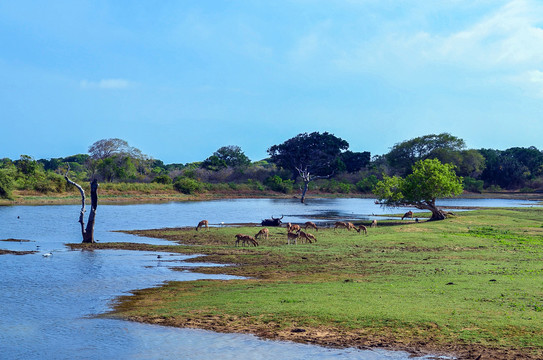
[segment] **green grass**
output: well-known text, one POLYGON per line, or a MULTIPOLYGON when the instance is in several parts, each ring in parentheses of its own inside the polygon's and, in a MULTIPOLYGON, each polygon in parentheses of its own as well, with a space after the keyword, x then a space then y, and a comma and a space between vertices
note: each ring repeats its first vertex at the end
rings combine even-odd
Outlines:
POLYGON ((240 233, 255 234, 258 228, 216 228, 198 232, 188 229, 171 229, 163 232, 141 232, 146 235, 161 236, 187 244, 175 247, 178 252, 209 254, 201 260, 237 264, 236 267, 201 269, 207 272, 224 272, 255 277, 251 280, 174 282, 162 287, 138 292, 138 296, 126 299, 117 309, 126 317, 179 319, 212 317, 242 319, 244 324, 273 324, 278 329, 297 327, 326 328, 403 343, 431 341, 433 347, 472 346, 518 352, 527 358, 543 356, 543 210, 539 208, 526 209, 501 209, 464 212, 444 221, 415 223, 406 221, 405 225, 371 228, 368 236, 344 230, 323 229, 317 233, 318 243, 286 246, 286 229, 271 228, 272 236, 269 241, 261 240, 258 248, 235 248, 233 234, 240 233))

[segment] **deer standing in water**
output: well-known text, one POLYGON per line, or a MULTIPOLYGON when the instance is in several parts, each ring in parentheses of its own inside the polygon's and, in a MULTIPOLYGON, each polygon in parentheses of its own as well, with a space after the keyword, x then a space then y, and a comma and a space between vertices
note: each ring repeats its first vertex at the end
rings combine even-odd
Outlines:
POLYGON ((207 230, 208 228, 208 222, 207 220, 203 220, 199 222, 195 230, 198 231, 200 228, 205 227, 207 230))

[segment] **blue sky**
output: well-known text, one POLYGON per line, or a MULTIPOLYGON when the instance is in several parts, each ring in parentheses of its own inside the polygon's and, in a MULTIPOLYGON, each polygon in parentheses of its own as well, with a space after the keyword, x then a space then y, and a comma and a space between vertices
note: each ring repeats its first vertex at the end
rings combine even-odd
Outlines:
POLYGON ((327 131, 348 141, 352 151, 369 151, 374 155, 386 154, 394 144, 417 136, 447 132, 465 140, 469 148, 504 149, 515 146, 543 148, 543 2, 535 0, 444 0, 440 1, 338 0, 244 0, 124 1, 120 0, 0 1, 0 117, 2 133, 0 156, 16 159, 23 153, 38 158, 62 157, 85 152, 97 140, 116 137, 167 163, 183 163, 203 160, 223 145, 238 145, 254 161, 267 157, 266 149, 303 132, 327 131))

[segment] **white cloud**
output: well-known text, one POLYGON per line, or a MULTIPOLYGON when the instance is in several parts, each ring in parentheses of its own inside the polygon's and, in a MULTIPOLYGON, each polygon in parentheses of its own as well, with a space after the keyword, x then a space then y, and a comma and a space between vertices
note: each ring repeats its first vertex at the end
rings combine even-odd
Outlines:
POLYGON ((531 0, 514 0, 465 30, 452 34, 446 37, 432 37, 432 42, 428 46, 435 46, 434 50, 429 48, 427 54, 437 60, 449 59, 475 67, 517 66, 532 65, 543 63, 543 29, 539 26, 543 21, 543 6, 531 0))
POLYGON ((103 79, 98 81, 94 81, 82 80, 80 83, 80 87, 83 89, 126 89, 133 86, 133 83, 127 80, 123 79, 103 79))
POLYGON ((513 84, 517 85, 527 92, 528 95, 539 98, 543 98, 543 71, 535 70, 527 71, 519 75, 515 76, 510 79, 513 84))
MULTIPOLYGON (((482 17, 476 22, 458 31, 447 34, 438 34, 429 29, 422 31, 406 33, 402 23, 407 19, 403 19, 396 24, 389 24, 388 31, 379 36, 351 41, 336 52, 336 58, 332 61, 343 71, 363 72, 374 67, 379 68, 390 64, 394 68, 404 68, 411 65, 423 67, 429 64, 443 64, 459 66, 479 70, 506 69, 510 70, 535 68, 543 63, 543 5, 534 0, 512 0, 505 5, 482 17)), ((431 18, 431 13, 424 15, 431 18)))

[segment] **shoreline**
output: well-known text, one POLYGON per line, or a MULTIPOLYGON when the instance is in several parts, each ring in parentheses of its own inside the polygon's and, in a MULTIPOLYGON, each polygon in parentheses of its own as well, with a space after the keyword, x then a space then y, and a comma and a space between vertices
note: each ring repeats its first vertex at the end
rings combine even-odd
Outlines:
MULTIPOLYGON (((287 194, 268 191, 239 192, 217 193, 209 192, 191 195, 187 195, 177 192, 131 192, 121 193, 114 191, 99 192, 99 203, 104 205, 121 204, 164 203, 173 202, 206 201, 229 199, 264 199, 268 198, 285 199, 300 199, 298 194, 287 194)), ((43 194, 35 192, 30 192, 14 191, 14 200, 0 199, 0 206, 37 205, 72 205, 81 204, 81 196, 77 193, 73 192, 58 194, 43 194)), ((478 199, 486 198, 528 200, 543 201, 543 193, 498 192, 474 193, 465 192, 456 198, 478 199)), ((318 198, 358 198, 375 199, 374 194, 349 194, 312 192, 307 196, 307 200, 318 198)))

